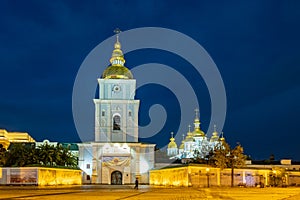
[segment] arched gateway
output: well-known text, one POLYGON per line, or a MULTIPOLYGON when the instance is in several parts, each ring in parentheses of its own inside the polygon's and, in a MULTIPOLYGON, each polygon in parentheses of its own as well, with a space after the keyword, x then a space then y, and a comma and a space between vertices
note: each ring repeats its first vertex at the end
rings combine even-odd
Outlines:
POLYGON ((113 173, 112 171, 111 178, 111 185, 122 185, 122 173, 119 171, 114 171, 113 173))

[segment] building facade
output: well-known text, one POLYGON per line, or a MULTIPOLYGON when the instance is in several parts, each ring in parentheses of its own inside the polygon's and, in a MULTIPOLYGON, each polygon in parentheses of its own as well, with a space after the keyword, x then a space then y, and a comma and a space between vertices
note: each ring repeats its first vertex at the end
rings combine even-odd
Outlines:
POLYGON ((194 122, 194 129, 195 130, 191 131, 191 127, 189 124, 188 131, 185 137, 183 134, 183 138, 179 147, 180 148, 178 148, 172 133, 172 135, 170 139, 170 142, 167 149, 167 153, 169 157, 174 158, 185 160, 188 159, 192 159, 196 157, 204 158, 208 155, 210 151, 214 150, 215 146, 222 140, 226 140, 225 139, 222 134, 221 138, 216 130, 216 126, 214 126, 214 132, 213 132, 211 137, 209 139, 207 136, 201 129, 200 125, 199 112, 197 108, 195 111, 196 112, 196 116, 194 122))
MULTIPOLYGON (((214 168, 209 166, 201 165, 193 164, 195 165, 184 165, 162 169, 150 170, 150 185, 171 186, 183 186, 187 187, 190 186, 199 187, 222 186, 231 186, 231 169, 226 169, 214 168)), ((234 186, 258 187, 271 186, 300 186, 300 170, 290 170, 287 165, 280 165, 276 167, 269 165, 267 167, 261 166, 256 166, 248 165, 244 168, 240 169, 234 169, 234 186), (285 171, 280 174, 279 172, 283 170, 285 171)))
POLYGON ((36 141, 27 133, 25 132, 9 132, 4 129, 0 129, 0 144, 2 144, 3 148, 8 149, 10 143, 31 143, 36 141))
POLYGON ((149 183, 149 170, 154 167, 154 144, 145 144, 138 142, 138 119, 139 105, 140 101, 135 99, 136 81, 129 69, 124 66, 125 60, 121 49, 121 45, 117 34, 117 40, 114 47, 110 61, 111 65, 104 70, 102 77, 98 79, 99 89, 99 99, 94 99, 95 109, 95 141, 78 144, 79 148, 79 167, 84 171, 83 180, 84 183, 104 184, 132 184, 138 177, 140 183, 149 183))

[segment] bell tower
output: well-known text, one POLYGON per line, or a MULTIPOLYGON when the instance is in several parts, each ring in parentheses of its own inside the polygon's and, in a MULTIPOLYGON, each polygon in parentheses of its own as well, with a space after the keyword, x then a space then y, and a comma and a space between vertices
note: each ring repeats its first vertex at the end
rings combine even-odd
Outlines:
POLYGON ((105 69, 100 79, 98 79, 99 89, 99 99, 94 99, 95 109, 95 142, 138 142, 138 118, 139 100, 135 100, 136 81, 128 68, 124 66, 125 61, 123 53, 121 49, 121 44, 119 40, 120 29, 115 29, 116 36, 116 40, 110 61, 111 64, 105 69))

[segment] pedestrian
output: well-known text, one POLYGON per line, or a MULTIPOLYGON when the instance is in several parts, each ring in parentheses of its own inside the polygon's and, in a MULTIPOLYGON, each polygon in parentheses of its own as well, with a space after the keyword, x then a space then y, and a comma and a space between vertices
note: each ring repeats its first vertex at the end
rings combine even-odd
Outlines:
POLYGON ((135 185, 134 189, 137 189, 138 191, 138 179, 137 177, 135 181, 135 185))

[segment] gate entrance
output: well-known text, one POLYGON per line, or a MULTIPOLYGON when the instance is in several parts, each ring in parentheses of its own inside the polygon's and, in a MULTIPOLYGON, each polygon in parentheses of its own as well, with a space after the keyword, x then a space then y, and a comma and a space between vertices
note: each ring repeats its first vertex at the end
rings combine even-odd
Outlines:
POLYGON ((122 185, 122 173, 119 171, 114 171, 113 173, 112 171, 111 178, 111 185, 122 185))

